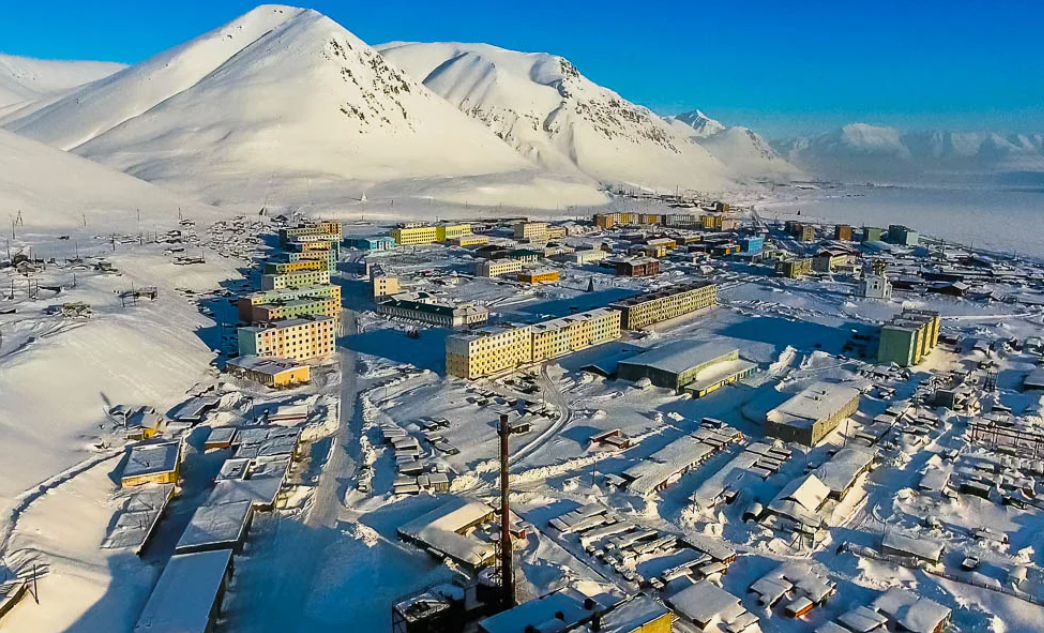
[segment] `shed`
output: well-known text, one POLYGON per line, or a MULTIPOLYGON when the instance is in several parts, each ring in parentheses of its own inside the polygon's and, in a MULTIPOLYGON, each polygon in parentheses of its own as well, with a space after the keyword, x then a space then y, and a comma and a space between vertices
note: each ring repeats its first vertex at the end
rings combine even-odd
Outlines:
POLYGON ((232 549, 210 551, 176 555, 171 557, 150 596, 134 628, 132 633, 210 633, 220 611, 220 605, 226 584, 232 573, 232 549))

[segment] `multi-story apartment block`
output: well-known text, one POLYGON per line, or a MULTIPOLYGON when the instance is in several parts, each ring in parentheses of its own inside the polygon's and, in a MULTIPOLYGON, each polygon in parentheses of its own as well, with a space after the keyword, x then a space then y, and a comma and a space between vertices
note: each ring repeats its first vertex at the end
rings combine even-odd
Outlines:
POLYGON ((263 274, 261 278, 261 290, 277 290, 289 288, 300 288, 305 286, 326 285, 330 283, 330 270, 312 270, 281 274, 263 274))
POLYGON ((246 356, 276 357, 300 361, 322 358, 333 353, 335 344, 335 327, 337 319, 326 316, 312 316, 307 318, 291 319, 253 326, 241 327, 238 331, 239 355, 246 356))
POLYGON ((391 230, 390 235, 398 245, 412 245, 433 243, 437 241, 438 233, 437 227, 425 225, 402 225, 391 230))
POLYGON ((339 222, 330 221, 326 222, 305 223, 294 227, 283 228, 279 230, 279 240, 281 245, 285 247, 296 238, 317 238, 330 239, 336 242, 340 242, 343 236, 341 224, 339 222))
POLYGON ((252 322, 264 322, 302 317, 310 315, 322 315, 332 317, 338 316, 342 310, 339 298, 327 297, 325 298, 303 298, 280 302, 252 306, 252 322))
POLYGON ((490 237, 483 235, 468 235, 460 237, 450 238, 446 240, 449 244, 460 247, 477 246, 488 244, 490 241, 490 237))
POLYGON ((714 308, 717 304, 718 285, 708 282, 675 285, 669 288, 636 296, 611 304, 611 308, 622 311, 622 328, 633 330, 642 328, 655 323, 705 309, 714 308))
POLYGON ((566 355, 570 353, 619 338, 621 331, 621 313, 615 309, 602 308, 555 319, 530 326, 532 347, 530 362, 537 362, 566 355))
POLYGON ((547 223, 535 222, 521 222, 514 225, 514 238, 519 241, 536 242, 546 242, 548 239, 548 227, 547 223))
POLYGON ((472 333, 448 336, 446 342, 446 359, 447 373, 454 376, 473 379, 498 373, 530 362, 531 354, 531 334, 528 327, 491 327, 480 329, 472 333))
POLYGON ((413 320, 441 327, 457 328, 487 322, 489 315, 488 309, 482 306, 470 305, 452 305, 408 299, 391 298, 379 303, 377 309, 378 314, 413 320))
POLYGON ((472 234, 472 228, 470 224, 444 224, 436 226, 436 241, 443 242, 453 239, 463 238, 472 234))
POLYGON ((373 296, 375 298, 380 298, 396 294, 400 291, 400 285, 397 276, 386 274, 383 272, 371 275, 371 281, 373 296))
POLYGON ((937 346, 939 337, 940 317, 938 312, 923 310, 916 310, 907 308, 881 328, 878 356, 878 363, 893 363, 905 367, 917 364, 937 346))
POLYGON ((522 262, 515 259, 497 259, 495 260, 483 260, 476 263, 475 267, 476 271, 476 275, 483 277, 497 277, 506 274, 522 271, 522 262))
POLYGON ((834 239, 838 241, 852 241, 853 237, 853 231, 851 226, 846 224, 839 224, 835 226, 834 239))
POLYGON ((323 285, 259 292, 238 298, 239 319, 243 321, 252 322, 263 320, 255 315, 254 308, 261 305, 285 303, 297 300, 306 299, 318 300, 331 299, 339 308, 341 301, 341 287, 333 285, 323 285))
POLYGON ((263 272, 266 274, 283 274, 300 272, 305 271, 311 271, 328 270, 328 265, 325 257, 322 259, 301 259, 293 261, 268 261, 263 264, 263 272))
POLYGON ((392 236, 381 236, 379 237, 359 237, 346 239, 346 245, 351 248, 369 251, 383 251, 395 249, 396 241, 392 236))

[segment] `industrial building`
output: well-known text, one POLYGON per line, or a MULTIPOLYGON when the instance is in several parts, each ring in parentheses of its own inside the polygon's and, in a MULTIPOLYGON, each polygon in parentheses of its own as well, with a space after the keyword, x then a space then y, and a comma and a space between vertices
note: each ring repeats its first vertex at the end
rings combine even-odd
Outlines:
POLYGON ((755 370, 756 364, 740 359, 738 349, 732 347, 712 344, 696 345, 688 341, 676 341, 645 352, 633 358, 618 362, 618 378, 634 381, 647 378, 658 387, 690 392, 695 397, 702 397, 727 384, 731 384, 748 376, 755 370))
POLYGON ((377 304, 377 314, 412 320, 440 327, 456 328, 486 322, 489 316, 489 310, 482 306, 470 305, 452 305, 412 299, 392 297, 377 304))
POLYGON ((475 528, 492 522, 495 516, 495 510, 486 504, 453 496, 449 501, 437 508, 399 527, 397 533, 402 540, 416 545, 442 558, 447 558, 472 570, 477 570, 493 562, 495 554, 494 544, 467 535, 475 528))
MULTIPOLYGON (((255 308, 264 305, 272 306, 301 300, 310 301, 322 301, 329 300, 335 304, 339 310, 341 303, 341 287, 334 285, 317 285, 258 292, 239 298, 237 302, 240 321, 253 322, 265 320, 255 313, 255 308)), ((330 307, 325 304, 317 307, 317 311, 312 313, 327 314, 334 317, 337 313, 329 314, 326 310, 330 307)), ((276 318, 289 318, 287 317, 272 317, 276 318)))
POLYGON ((317 315, 304 318, 292 319, 253 326, 242 327, 238 329, 239 356, 268 356, 301 361, 322 358, 333 353, 335 344, 335 329, 336 319, 317 315))
POLYGON ((559 281, 559 273, 557 270, 548 268, 534 270, 522 271, 517 274, 516 279, 521 282, 525 283, 536 284, 554 283, 559 281))
POLYGON ((718 288, 716 284, 709 282, 697 282, 686 284, 678 284, 665 289, 643 294, 614 303, 609 306, 622 312, 622 329, 636 330, 655 323, 716 306, 718 288))
POLYGON ((775 272, 777 275, 792 279, 799 278, 812 272, 813 266, 811 258, 795 258, 787 260, 783 260, 776 263, 775 272))
POLYGON ((549 240, 547 223, 537 222, 521 222, 514 225, 513 230, 513 235, 516 240, 530 243, 539 242, 545 242, 549 240))
POLYGON ((939 337, 940 318, 937 312, 908 308, 881 327, 878 355, 878 363, 893 363, 902 367, 908 367, 917 364, 937 346, 939 337))
POLYGON ((517 272, 522 270, 523 263, 516 259, 509 259, 493 259, 480 261, 475 264, 476 275, 483 277, 497 277, 505 274, 517 272))
POLYGON ((292 288, 299 288, 307 286, 326 285, 330 283, 330 270, 311 270, 282 274, 263 274, 261 277, 261 290, 278 290, 292 288))
POLYGON ((234 375, 244 377, 271 388, 286 388, 309 382, 310 378, 310 366, 300 364, 292 360, 269 357, 259 357, 249 355, 231 359, 226 364, 227 371, 234 375))
POLYGON ((784 403, 768 412, 766 419, 766 434, 783 440, 796 442, 809 446, 815 446, 839 425, 841 421, 851 416, 859 409, 860 390, 837 383, 817 382, 789 398, 784 403))
POLYGON ((446 342, 446 365, 448 374, 464 378, 473 379, 498 373, 529 362, 531 357, 531 336, 528 327, 490 327, 480 329, 470 333, 448 336, 446 342))
POLYGON ((531 334, 531 350, 529 362, 537 362, 566 355, 573 352, 620 338, 620 313, 615 310, 602 308, 547 321, 528 327, 531 334))
POLYGON ((133 445, 129 450, 121 477, 121 485, 125 487, 147 484, 163 484, 178 483, 180 468, 182 446, 180 441, 133 445))

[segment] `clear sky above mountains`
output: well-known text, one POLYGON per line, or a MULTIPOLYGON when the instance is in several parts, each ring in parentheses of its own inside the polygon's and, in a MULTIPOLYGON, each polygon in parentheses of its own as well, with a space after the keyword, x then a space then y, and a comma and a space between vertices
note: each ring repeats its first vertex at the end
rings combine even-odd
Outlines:
MULTIPOLYGON (((328 15, 372 45, 393 40, 438 41, 480 41, 519 50, 552 52, 569 58, 587 77, 665 115, 698 108, 727 123, 749 125, 771 136, 824 131, 855 120, 912 129, 936 128, 1014 132, 1044 132, 1044 52, 1036 34, 1044 20, 1044 2, 1029 0, 940 0, 856 2, 804 1, 701 2, 696 0, 523 2, 389 0, 382 2, 315 1, 305 5, 328 15)), ((238 0, 112 0, 7 1, 0 25, 0 53, 57 59, 93 59, 133 63, 218 26, 253 8, 258 3, 238 0)))

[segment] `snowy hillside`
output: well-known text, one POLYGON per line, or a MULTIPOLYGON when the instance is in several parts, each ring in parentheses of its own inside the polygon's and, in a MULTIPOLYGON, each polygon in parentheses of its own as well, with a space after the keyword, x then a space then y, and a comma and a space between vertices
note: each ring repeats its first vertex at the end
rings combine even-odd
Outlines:
POLYGON ((0 114, 12 111, 26 103, 42 99, 108 76, 124 68, 122 64, 105 62, 40 60, 0 54, 0 114))
POLYGON ((0 129, 0 207, 13 216, 20 210, 26 231, 33 232, 40 229, 65 229, 82 226, 85 216, 90 227, 126 230, 139 227, 172 226, 176 223, 179 206, 187 214, 201 219, 216 215, 216 210, 196 202, 182 199, 163 189, 82 158, 0 129), (138 210, 141 220, 138 225, 138 210))
POLYGON ((728 128, 718 121, 708 117, 698 109, 667 119, 682 134, 690 135, 698 144, 727 166, 731 173, 741 181, 763 180, 782 181, 805 179, 808 175, 779 155, 766 140, 750 129, 743 127, 728 128))
POLYGON ((605 183, 625 183, 672 189, 677 186, 717 191, 733 185, 726 167, 690 138, 653 113, 588 80, 573 65, 561 57, 540 53, 522 53, 482 44, 436 43, 391 43, 377 47, 386 58, 475 119, 483 122, 523 155, 550 168, 576 170, 605 183))
POLYGON ((605 200, 590 179, 560 179, 525 160, 485 128, 386 63, 379 54, 335 22, 314 11, 278 6, 262 6, 221 28, 57 100, 24 117, 9 117, 3 124, 11 130, 66 149, 134 175, 216 203, 317 204, 357 196, 394 183, 393 194, 407 188, 412 195, 478 201, 530 203, 537 205, 596 204, 605 200))
POLYGON ((896 129, 856 123, 832 132, 810 137, 800 137, 778 142, 774 146, 789 160, 826 177, 843 179, 847 177, 868 178, 880 176, 911 177, 934 171, 961 171, 991 173, 1044 171, 1044 135, 1004 135, 988 132, 956 132, 936 131, 903 133, 896 129))

